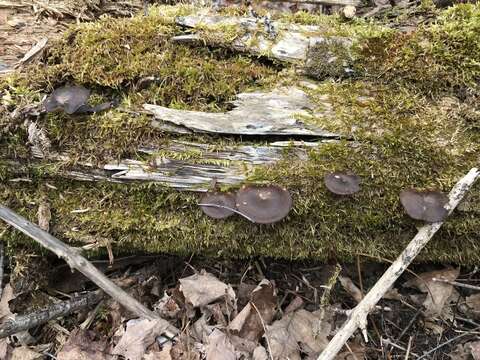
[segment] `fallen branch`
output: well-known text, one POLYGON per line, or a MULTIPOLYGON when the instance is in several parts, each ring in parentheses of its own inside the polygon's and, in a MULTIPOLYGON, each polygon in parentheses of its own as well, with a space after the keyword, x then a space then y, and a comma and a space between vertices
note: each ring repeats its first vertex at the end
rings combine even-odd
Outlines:
MULTIPOLYGON (((329 360, 334 359, 347 341, 359 327, 361 330, 366 328, 367 315, 373 310, 378 302, 390 288, 440 228, 444 222, 439 222, 425 225, 420 228, 417 234, 411 241, 400 255, 392 264, 358 305, 355 307, 347 320, 326 347, 320 355, 317 360, 329 360)), ((463 178, 458 181, 449 194, 449 202, 447 206, 450 215, 471 187, 480 176, 480 171, 476 168, 472 168, 463 178)))
MULTIPOLYGON (((5 206, 0 205, 0 218, 30 237, 66 261, 70 267, 79 271, 127 309, 139 317, 149 319, 159 319, 158 315, 148 309, 142 304, 132 297, 109 279, 86 259, 73 249, 40 228, 14 212, 5 206)), ((171 326, 166 335, 172 338, 179 331, 175 327, 171 326)))
POLYGON ((91 292, 73 298, 69 300, 60 302, 52 305, 47 308, 25 315, 15 316, 15 318, 10 318, 0 325, 0 339, 22 331, 27 330, 46 323, 50 320, 65 316, 77 310, 89 307, 96 304, 104 297, 104 293, 99 290, 97 291, 91 292))

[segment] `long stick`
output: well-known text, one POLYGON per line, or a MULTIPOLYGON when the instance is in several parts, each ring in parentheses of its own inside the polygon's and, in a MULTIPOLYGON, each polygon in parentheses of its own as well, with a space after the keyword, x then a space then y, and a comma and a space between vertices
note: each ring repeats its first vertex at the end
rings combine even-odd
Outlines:
MULTIPOLYGON (((365 329, 367 316, 374 308, 377 303, 406 269, 438 230, 442 227, 443 222, 428 224, 421 227, 416 235, 396 260, 391 265, 359 304, 355 307, 347 320, 320 355, 317 360, 332 360, 342 348, 347 341, 359 327, 365 329)), ((466 193, 480 176, 480 171, 476 168, 472 168, 452 189, 449 195, 449 202, 447 206, 450 214, 460 202, 466 193)))
POLYGON ((26 315, 18 315, 11 319, 7 319, 4 323, 0 324, 0 339, 11 335, 43 324, 53 319, 65 316, 73 312, 83 308, 89 307, 97 303, 104 297, 104 293, 100 290, 97 291, 78 296, 68 300, 53 304, 49 307, 34 312, 26 315))
MULTIPOLYGON (((115 284, 87 260, 76 251, 40 228, 14 212, 5 206, 0 205, 0 218, 27 235, 66 261, 70 267, 76 269, 87 277, 98 286, 127 309, 141 318, 152 319, 160 318, 157 314, 151 311, 115 284)), ((172 337, 179 331, 172 326, 166 335, 172 337)))

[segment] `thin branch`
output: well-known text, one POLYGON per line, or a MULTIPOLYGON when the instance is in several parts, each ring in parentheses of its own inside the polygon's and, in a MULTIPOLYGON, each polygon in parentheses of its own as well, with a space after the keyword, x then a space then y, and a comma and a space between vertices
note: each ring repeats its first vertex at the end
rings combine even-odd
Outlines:
MULTIPOLYGON (((416 360, 420 360, 429 357, 429 355, 430 355, 439 349, 465 336, 470 335, 471 335, 471 332, 469 331, 452 338, 440 344, 436 347, 432 349, 425 353, 416 360)), ((470 331, 474 331, 480 329, 480 327, 478 327, 473 329, 470 331)))
POLYGON ((460 282, 447 280, 448 279, 436 278, 431 279, 435 282, 439 282, 451 284, 451 285, 461 287, 470 289, 475 290, 480 290, 480 286, 471 285, 469 284, 465 284, 460 282))
MULTIPOLYGON (((0 240, 0 297, 0 299, 3 293, 3 289, 2 284, 3 286, 4 265, 4 245, 3 241, 0 240)), ((0 234, 0 239, 1 239, 2 236, 3 234, 4 233, 0 234)))
MULTIPOLYGON (((156 319, 160 317, 157 314, 148 309, 142 304, 132 297, 108 278, 86 259, 75 250, 14 212, 5 206, 0 205, 0 218, 30 237, 46 248, 53 252, 68 263, 70 267, 79 271, 127 309, 139 317, 149 319, 156 319)), ((174 337, 179 330, 172 326, 166 332, 167 337, 174 337)))
MULTIPOLYGON (((358 305, 354 309, 347 320, 326 347, 320 355, 317 360, 333 360, 344 345, 357 329, 365 325, 367 316, 375 307, 378 302, 391 287, 430 240, 441 227, 444 222, 436 222, 438 223, 427 224, 421 227, 416 235, 411 241, 400 255, 391 265, 358 305)), ((449 202, 447 206, 450 215, 452 212, 475 182, 480 176, 480 171, 476 168, 472 168, 463 178, 458 181, 449 194, 449 202)))
POLYGON ((10 318, 0 325, 0 338, 4 338, 19 332, 44 324, 53 319, 65 316, 77 310, 89 307, 99 302, 104 297, 104 293, 100 290, 99 290, 75 297, 66 301, 62 301, 46 308, 26 315, 18 315, 14 318, 10 318))

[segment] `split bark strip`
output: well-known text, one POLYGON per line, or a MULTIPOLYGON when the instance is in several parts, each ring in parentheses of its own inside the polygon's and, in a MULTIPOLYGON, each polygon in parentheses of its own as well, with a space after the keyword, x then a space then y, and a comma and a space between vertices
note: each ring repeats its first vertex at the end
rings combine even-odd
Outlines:
POLYGON ((47 308, 25 315, 17 316, 13 319, 9 319, 0 325, 0 338, 4 338, 13 334, 39 326, 53 319, 62 317, 80 309, 86 308, 96 304, 104 297, 104 293, 99 290, 97 291, 75 297, 69 300, 57 303, 47 308))
MULTIPOLYGON (((375 307, 378 302, 406 269, 409 265, 426 245, 433 236, 442 226, 443 222, 428 224, 420 228, 417 234, 411 241, 400 255, 392 264, 363 299, 353 310, 348 319, 316 360, 333 360, 347 341, 358 328, 365 329, 367 316, 375 307)), ((480 176, 480 172, 478 168, 472 168, 452 189, 449 195, 449 202, 447 206, 450 215, 455 208, 480 176)))
MULTIPOLYGON (((74 268, 79 271, 127 309, 141 318, 145 318, 151 320, 160 318, 157 314, 149 310, 142 304, 132 297, 109 279, 86 259, 75 250, 14 212, 5 206, 0 205, 0 218, 30 237, 48 249, 67 262, 71 268, 74 268)), ((173 337, 178 333, 178 329, 172 326, 165 334, 169 337, 173 337)))

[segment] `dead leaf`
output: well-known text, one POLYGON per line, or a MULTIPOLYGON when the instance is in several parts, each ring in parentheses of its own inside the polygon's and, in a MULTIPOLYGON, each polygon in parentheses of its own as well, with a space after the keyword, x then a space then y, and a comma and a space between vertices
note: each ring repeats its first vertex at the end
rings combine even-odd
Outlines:
POLYGON ((152 351, 144 355, 143 360, 172 360, 171 353, 172 345, 169 343, 165 345, 161 351, 152 351))
MULTIPOLYGON (((43 359, 44 355, 32 350, 25 346, 19 346, 21 347, 14 348, 11 356, 11 360, 36 360, 43 359)), ((76 359, 81 360, 81 357, 76 359)), ((96 359, 90 358, 94 360, 96 359)))
POLYGON ((310 355, 315 355, 321 352, 325 348, 328 343, 328 337, 331 331, 331 326, 330 321, 324 320, 320 321, 320 312, 311 313, 303 309, 300 309, 293 313, 285 315, 282 319, 274 322, 271 326, 267 326, 267 330, 266 335, 272 351, 272 355, 273 359, 284 359, 288 357, 296 359, 300 357, 300 351, 310 355))
POLYGON ((187 302, 188 302, 195 307, 199 307, 204 306, 226 295, 226 294, 235 300, 235 294, 231 286, 224 283, 211 274, 205 272, 201 274, 196 274, 186 278, 180 279, 180 290, 183 294, 187 302))
POLYGON ((160 335, 170 326, 168 322, 162 319, 149 320, 147 319, 135 319, 129 321, 124 335, 122 337, 113 350, 113 354, 121 355, 130 360, 140 360, 145 353, 146 349, 154 342, 156 337, 160 335))
POLYGON ((1 340, 0 338, 0 359, 10 360, 12 349, 10 345, 8 343, 6 338, 2 338, 1 340))
POLYGON ((99 360, 112 359, 113 357, 109 355, 109 349, 108 342, 105 338, 95 339, 97 337, 95 333, 91 331, 79 329, 76 329, 71 332, 70 336, 57 355, 57 360, 99 360))
POLYGON ((285 314, 287 314, 295 311, 303 307, 304 303, 303 299, 301 297, 297 296, 289 303, 289 305, 285 308, 284 313, 285 314))
POLYGON ((170 352, 172 360, 200 360, 202 357, 201 353, 189 336, 185 335, 186 334, 182 334, 177 338, 177 342, 173 346, 170 352))
POLYGON ((342 276, 338 276, 340 283, 347 293, 358 303, 363 299, 363 295, 361 291, 353 282, 349 277, 342 276))
POLYGON ((472 312, 475 317, 480 317, 480 293, 477 293, 466 297, 466 303, 472 312))
POLYGON ((10 311, 9 302, 9 301, 13 300, 15 297, 13 290, 13 289, 10 284, 8 284, 4 287, 0 301, 0 322, 6 321, 4 320, 8 317, 14 316, 12 315, 14 314, 10 311))
POLYGON ((173 298, 166 293, 164 293, 163 297, 156 303, 154 305, 154 310, 161 316, 159 317, 170 319, 174 319, 177 317, 181 310, 179 306, 173 298))
POLYGON ((444 306, 448 305, 447 301, 453 292, 453 287, 451 284, 439 281, 435 281, 432 279, 441 279, 450 281, 454 281, 459 275, 459 269, 449 268, 441 270, 433 271, 424 273, 406 282, 403 286, 414 287, 428 294, 423 304, 425 308, 425 315, 431 318, 435 318, 441 315, 443 310, 444 306))
POLYGON ((208 344, 206 354, 206 360, 235 360, 236 358, 235 351, 234 347, 228 337, 224 333, 217 329, 215 329, 208 338, 208 344))
POLYGON ((335 357, 335 360, 360 360, 365 358, 365 347, 359 344, 353 343, 347 343, 349 348, 349 350, 347 347, 347 350, 340 353, 335 357))
POLYGON ((453 351, 448 354, 451 360, 471 360, 473 357, 473 360, 480 360, 480 341, 475 341, 471 342, 462 344, 458 344, 453 351))
POLYGON ((467 344, 466 345, 467 348, 469 349, 474 360, 480 360, 480 341, 475 341, 467 344))
POLYGON ((467 351, 465 349, 463 344, 458 344, 453 351, 451 351, 448 355, 448 357, 452 360, 468 360, 469 355, 467 351))
POLYGON ((46 199, 43 199, 40 203, 38 209, 37 215, 38 219, 38 224, 41 229, 47 232, 49 232, 51 216, 50 204, 49 203, 46 199))
POLYGON ((208 320, 204 313, 197 321, 196 320, 192 327, 192 335, 197 341, 202 342, 206 342, 209 336, 215 328, 211 325, 208 325, 208 320))
POLYGON ((252 360, 268 360, 268 354, 266 350, 263 346, 259 346, 255 348, 253 352, 252 360))
POLYGON ((267 325, 271 323, 276 311, 276 298, 275 289, 272 283, 264 278, 253 292, 252 292, 250 301, 233 320, 229 325, 229 329, 236 335, 242 338, 253 341, 258 341, 264 332, 264 324, 267 325))
POLYGON ((388 290, 383 297, 383 299, 392 300, 402 301, 403 299, 403 297, 399 292, 397 288, 392 288, 388 290))
POLYGON ((251 293, 256 289, 257 285, 244 283, 240 283, 237 288, 236 291, 238 305, 243 308, 250 300, 251 296, 251 293))

